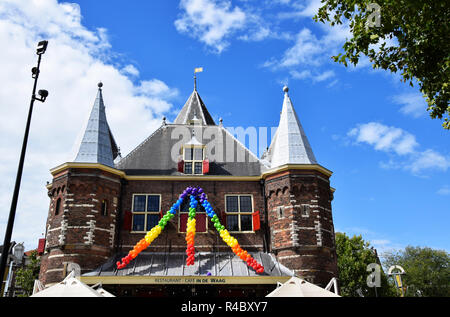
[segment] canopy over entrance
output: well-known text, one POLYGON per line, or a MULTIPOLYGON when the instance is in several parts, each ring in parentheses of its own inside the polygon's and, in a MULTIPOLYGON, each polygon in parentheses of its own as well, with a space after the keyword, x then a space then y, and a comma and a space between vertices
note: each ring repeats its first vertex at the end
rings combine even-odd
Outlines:
POLYGON ((81 280, 89 284, 99 283, 108 284, 272 284, 283 283, 293 276, 293 272, 278 262, 273 255, 262 252, 249 252, 256 260, 264 265, 265 269, 264 274, 258 274, 250 268, 237 256, 231 252, 197 252, 195 265, 186 265, 186 254, 182 252, 144 252, 125 268, 118 270, 115 264, 117 260, 121 258, 124 254, 117 254, 95 270, 81 275, 81 280))

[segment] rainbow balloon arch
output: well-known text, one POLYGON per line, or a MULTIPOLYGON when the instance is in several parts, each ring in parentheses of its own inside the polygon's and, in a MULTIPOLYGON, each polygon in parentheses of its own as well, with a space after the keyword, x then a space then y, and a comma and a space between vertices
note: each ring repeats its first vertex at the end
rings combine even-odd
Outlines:
POLYGON ((253 268, 256 273, 260 274, 264 273, 264 267, 253 258, 248 252, 241 248, 237 240, 231 236, 225 227, 221 224, 219 219, 208 201, 202 188, 188 186, 183 192, 178 199, 161 219, 158 224, 148 231, 144 238, 140 240, 128 254, 116 263, 118 269, 123 269, 141 252, 147 248, 158 236, 164 229, 168 222, 173 218, 185 199, 189 196, 190 202, 187 224, 186 237, 187 247, 186 252, 187 256, 186 261, 186 265, 193 265, 195 258, 195 250, 194 243, 196 228, 196 221, 195 217, 197 208, 199 203, 203 206, 208 216, 213 223, 220 236, 223 240, 232 250, 241 259, 246 262, 249 267, 253 268))

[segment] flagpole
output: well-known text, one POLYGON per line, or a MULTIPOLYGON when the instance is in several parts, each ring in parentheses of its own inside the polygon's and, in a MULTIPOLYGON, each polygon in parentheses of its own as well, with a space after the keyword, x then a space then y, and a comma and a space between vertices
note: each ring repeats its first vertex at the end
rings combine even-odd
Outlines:
POLYGON ((197 89, 196 77, 196 73, 194 70, 194 91, 198 90, 197 89))

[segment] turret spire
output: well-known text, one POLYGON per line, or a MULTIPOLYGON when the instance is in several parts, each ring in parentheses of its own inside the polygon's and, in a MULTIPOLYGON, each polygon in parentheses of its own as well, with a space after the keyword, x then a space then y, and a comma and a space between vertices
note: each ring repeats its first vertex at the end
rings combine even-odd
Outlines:
POLYGON ((272 168, 288 164, 317 164, 317 162, 311 147, 298 117, 296 113, 291 100, 288 94, 289 88, 284 85, 284 98, 279 125, 269 150, 270 165, 272 168))
POLYGON ((109 126, 106 119, 106 115, 102 92, 103 83, 99 82, 98 85, 98 90, 95 102, 91 111, 87 126, 77 155, 74 162, 100 163, 114 168, 114 160, 118 155, 118 148, 110 130, 109 126))

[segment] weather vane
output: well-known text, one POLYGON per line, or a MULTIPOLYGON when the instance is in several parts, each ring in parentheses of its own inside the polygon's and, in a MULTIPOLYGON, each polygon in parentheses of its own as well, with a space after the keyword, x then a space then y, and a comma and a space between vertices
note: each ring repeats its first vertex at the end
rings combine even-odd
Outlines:
POLYGON ((196 75, 196 73, 201 72, 203 72, 203 67, 197 67, 199 68, 195 68, 194 71, 194 90, 197 90, 196 75))

